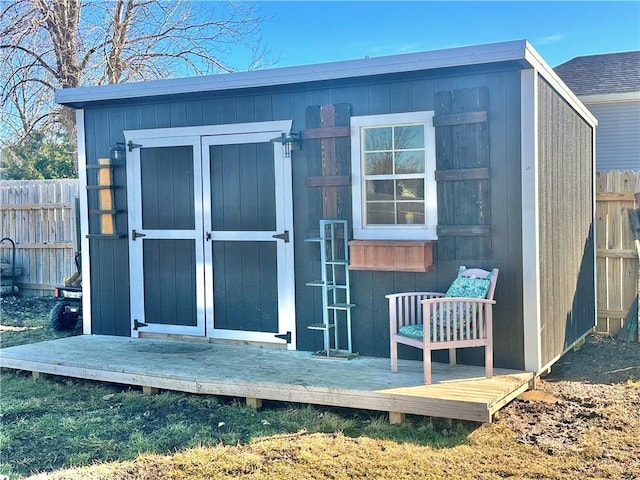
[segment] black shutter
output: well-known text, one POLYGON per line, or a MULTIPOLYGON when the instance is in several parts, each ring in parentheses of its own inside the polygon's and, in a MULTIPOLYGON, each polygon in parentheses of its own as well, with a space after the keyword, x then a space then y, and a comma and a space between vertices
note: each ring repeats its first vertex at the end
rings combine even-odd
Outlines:
POLYGON ((435 96, 435 110, 434 123, 436 139, 436 177, 438 192, 438 259, 490 259, 491 255, 490 160, 488 126, 488 89, 482 87, 439 92, 435 96))

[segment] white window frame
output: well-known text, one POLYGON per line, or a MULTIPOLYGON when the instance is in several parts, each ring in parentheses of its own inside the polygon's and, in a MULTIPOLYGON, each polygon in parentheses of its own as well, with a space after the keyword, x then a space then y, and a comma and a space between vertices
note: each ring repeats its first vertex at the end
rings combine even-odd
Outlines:
POLYGON ((353 235, 354 239, 389 240, 437 240, 437 185, 435 179, 436 160, 435 155, 435 129, 433 125, 434 111, 421 111, 403 113, 361 116, 351 117, 351 147, 352 181, 353 235), (425 128, 425 225, 366 225, 365 218, 365 195, 362 150, 362 130, 369 127, 403 125, 408 124, 423 124, 425 128))

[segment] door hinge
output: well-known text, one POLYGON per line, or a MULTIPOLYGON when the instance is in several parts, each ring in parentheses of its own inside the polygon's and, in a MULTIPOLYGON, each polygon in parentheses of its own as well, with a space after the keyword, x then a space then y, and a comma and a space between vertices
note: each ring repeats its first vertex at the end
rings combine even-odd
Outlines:
POLYGON ((147 235, 139 232, 137 232, 134 228, 131 233, 131 238, 134 242, 137 238, 145 237, 147 235))
POLYGON ((148 327, 148 324, 141 322, 137 319, 134 319, 134 325, 133 330, 139 330, 139 328, 148 327))
POLYGON ((286 230, 281 234, 277 234, 272 236, 275 240, 276 239, 284 240, 285 243, 289 243, 290 239, 289 238, 289 232, 290 231, 286 230))
POLYGON ((128 151, 131 152, 135 149, 138 148, 140 148, 144 145, 134 143, 130 140, 127 144, 128 151))
POLYGON ((290 344, 292 339, 290 330, 289 332, 288 330, 285 334, 277 334, 273 336, 280 339, 287 341, 285 342, 288 344, 290 344))

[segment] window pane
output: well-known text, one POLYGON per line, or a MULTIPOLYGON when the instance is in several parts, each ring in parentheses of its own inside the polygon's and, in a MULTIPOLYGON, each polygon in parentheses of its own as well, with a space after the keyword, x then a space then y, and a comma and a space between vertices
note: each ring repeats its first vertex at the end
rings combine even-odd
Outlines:
POLYGON ((380 128, 368 128, 364 129, 364 145, 365 151, 373 151, 392 150, 392 127, 382 127, 380 128))
POLYGON ((373 180, 371 181, 366 181, 366 200, 371 201, 375 200, 377 201, 381 200, 394 201, 394 180, 373 180))
POLYGON ((395 154, 395 174, 425 173, 425 153, 423 149, 422 151, 400 152, 395 154))
POLYGON ((397 204, 397 212, 398 224, 414 224, 423 225, 425 224, 424 203, 420 202, 405 202, 397 204))
POLYGON ((397 198, 395 199, 402 200, 424 200, 424 179, 403 179, 401 180, 396 180, 396 184, 397 198))
POLYGON ((374 203, 367 203, 367 225, 374 225, 379 224, 384 225, 395 224, 394 203, 390 202, 376 202, 374 203))
POLYGON ((392 152, 385 152, 383 153, 369 153, 365 154, 364 175, 375 175, 392 174, 392 152))
POLYGON ((424 125, 413 125, 411 126, 399 126, 394 128, 394 136, 395 148, 396 150, 405 149, 413 149, 424 148, 424 125))

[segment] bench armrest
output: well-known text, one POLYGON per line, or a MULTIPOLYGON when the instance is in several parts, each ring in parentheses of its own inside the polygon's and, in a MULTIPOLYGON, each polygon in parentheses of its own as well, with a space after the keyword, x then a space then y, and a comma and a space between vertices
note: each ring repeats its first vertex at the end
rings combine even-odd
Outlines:
POLYGON ((386 295, 389 302, 390 331, 392 335, 397 333, 402 326, 422 323, 422 306, 421 302, 424 300, 441 298, 445 294, 441 292, 406 292, 386 295))

